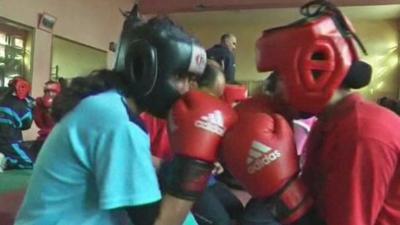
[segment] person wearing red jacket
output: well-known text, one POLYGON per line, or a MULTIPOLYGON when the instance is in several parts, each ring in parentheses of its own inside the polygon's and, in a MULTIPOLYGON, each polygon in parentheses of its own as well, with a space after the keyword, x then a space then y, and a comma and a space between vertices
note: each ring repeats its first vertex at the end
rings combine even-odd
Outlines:
POLYGON ((44 96, 36 98, 36 106, 34 110, 34 121, 38 128, 39 128, 37 140, 44 141, 50 132, 54 125, 54 122, 51 116, 51 110, 53 99, 61 92, 61 87, 59 83, 54 81, 49 81, 45 83, 44 92, 44 96))
POLYGON ((61 92, 61 86, 58 82, 52 81, 47 81, 43 89, 44 95, 35 99, 36 104, 33 113, 33 118, 36 125, 39 129, 38 136, 36 140, 31 147, 31 152, 35 159, 40 149, 48 135, 52 129, 54 125, 54 121, 51 115, 51 108, 53 103, 53 99, 61 92))

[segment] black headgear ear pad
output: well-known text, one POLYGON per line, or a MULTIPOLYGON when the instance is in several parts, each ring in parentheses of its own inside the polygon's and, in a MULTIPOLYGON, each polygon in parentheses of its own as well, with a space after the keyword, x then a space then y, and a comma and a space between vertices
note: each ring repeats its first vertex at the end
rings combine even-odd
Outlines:
POLYGON ((129 46, 125 58, 125 73, 129 80, 130 85, 130 89, 136 97, 144 96, 148 95, 154 87, 157 80, 158 69, 157 54, 156 49, 146 40, 140 39, 133 41, 129 46))
POLYGON ((366 86, 370 83, 372 75, 372 68, 368 63, 361 61, 358 60, 353 62, 343 82, 343 85, 349 88, 356 89, 358 89, 366 86))

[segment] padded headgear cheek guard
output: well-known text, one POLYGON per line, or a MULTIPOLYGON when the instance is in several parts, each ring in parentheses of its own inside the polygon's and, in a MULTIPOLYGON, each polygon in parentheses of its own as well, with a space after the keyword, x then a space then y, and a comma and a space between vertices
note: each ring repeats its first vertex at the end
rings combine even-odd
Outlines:
POLYGON ((22 78, 17 77, 10 81, 8 85, 15 93, 16 97, 22 100, 26 99, 28 97, 31 90, 31 86, 29 82, 22 78))
POLYGON ((167 18, 155 18, 145 23, 139 19, 137 8, 134 8, 125 21, 122 33, 115 66, 115 70, 122 72, 126 80, 129 84, 129 89, 127 94, 135 99, 137 104, 143 109, 158 117, 165 117, 172 104, 181 96, 175 87, 170 81, 173 76, 189 73, 200 75, 204 71, 206 64, 206 53, 204 49, 195 43, 194 39, 188 35, 167 18))
POLYGON ((235 85, 227 84, 224 89, 222 97, 224 101, 231 105, 234 103, 247 99, 248 95, 248 91, 245 85, 235 85))
POLYGON ((352 38, 344 36, 338 28, 337 22, 329 13, 318 17, 309 18, 287 26, 264 31, 261 37, 257 40, 256 47, 256 62, 258 71, 262 72, 269 71, 276 71, 284 84, 284 91, 288 101, 293 107, 302 112, 317 114, 323 110, 334 93, 342 84, 354 62, 358 60, 358 56, 352 38))

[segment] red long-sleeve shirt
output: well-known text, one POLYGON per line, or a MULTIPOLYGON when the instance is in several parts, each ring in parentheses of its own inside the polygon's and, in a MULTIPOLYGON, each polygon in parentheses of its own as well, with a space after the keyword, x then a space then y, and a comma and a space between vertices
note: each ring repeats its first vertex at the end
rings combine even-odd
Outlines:
POLYGON ((167 122, 164 120, 156 118, 146 113, 142 113, 140 116, 144 123, 147 130, 149 134, 151 146, 151 151, 152 155, 157 157, 163 160, 171 160, 173 156, 173 153, 170 147, 169 136, 168 138, 167 122))
POLYGON ((311 190, 319 216, 329 225, 389 225, 400 224, 400 120, 398 116, 386 109, 365 101, 357 94, 349 96, 339 104, 328 118, 320 118, 312 130, 306 145, 307 157, 305 164, 303 176, 311 190))

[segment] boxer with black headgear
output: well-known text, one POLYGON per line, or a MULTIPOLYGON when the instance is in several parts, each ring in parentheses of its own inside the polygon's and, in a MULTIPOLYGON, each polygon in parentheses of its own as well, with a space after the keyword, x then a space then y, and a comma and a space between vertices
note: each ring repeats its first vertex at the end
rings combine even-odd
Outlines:
POLYGON ((88 76, 74 78, 68 86, 54 99, 52 111, 57 123, 42 147, 23 205, 20 209, 16 224, 24 224, 28 221, 33 224, 123 224, 129 219, 134 225, 151 224, 182 224, 195 199, 201 192, 210 172, 216 146, 233 116, 225 116, 225 105, 203 94, 195 92, 184 93, 187 88, 189 76, 198 76, 202 74, 206 64, 205 50, 196 43, 193 38, 167 18, 154 18, 144 22, 139 16, 137 6, 126 15, 114 71, 104 70, 96 71, 88 76), (170 118, 171 142, 176 155, 172 162, 174 176, 170 178, 167 191, 162 200, 150 154, 149 138, 138 115, 144 110, 155 116, 170 118), (193 146, 197 142, 202 142, 202 146, 193 146))
POLYGON ((173 77, 179 78, 185 75, 203 73, 206 66, 206 56, 205 51, 177 27, 172 26, 168 29, 160 29, 161 25, 149 26, 142 26, 140 21, 133 17, 127 19, 125 23, 116 63, 115 70, 121 72, 125 80, 130 84, 127 95, 132 97, 139 108, 155 116, 163 118, 167 116, 168 112, 169 128, 172 148, 175 152, 175 156, 171 163, 171 172, 166 185, 167 199, 182 199, 189 200, 189 202, 181 201, 173 208, 163 205, 166 210, 171 210, 171 213, 161 213, 161 221, 164 217, 171 225, 182 221, 174 221, 173 217, 182 216, 189 211, 191 205, 201 194, 204 190, 216 159, 216 153, 219 142, 225 131, 235 119, 233 111, 221 101, 200 91, 191 91, 183 96, 172 81, 173 77), (204 143, 201 147, 197 146, 198 142, 204 143), (176 100, 182 96, 181 100, 176 100))
POLYGON ((10 81, 8 85, 9 89, 5 96, 0 101, 0 152, 6 156, 6 165, 5 169, 27 169, 32 168, 32 159, 27 153, 26 147, 22 143, 23 139, 22 130, 26 130, 30 128, 32 123, 32 108, 34 103, 33 98, 29 96, 31 89, 30 83, 22 77, 16 77, 10 81))
MULTIPOLYGON (((400 124, 399 118, 387 110, 366 101, 349 90, 364 87, 370 82, 372 67, 358 58, 355 42, 364 50, 350 23, 340 10, 327 1, 316 0, 309 3, 302 7, 302 12, 305 18, 286 26, 265 30, 257 42, 257 69, 262 72, 273 71, 277 73, 278 81, 276 93, 299 115, 316 115, 318 120, 312 129, 306 147, 306 159, 303 173, 299 178, 294 146, 288 138, 291 134, 290 128, 276 114, 268 118, 264 115, 254 115, 253 126, 248 126, 256 134, 235 145, 236 161, 231 160, 232 173, 245 185, 257 200, 253 206, 271 210, 263 215, 271 213, 284 222, 292 222, 305 215, 313 215, 302 217, 304 224, 355 225, 400 224, 400 211, 398 207, 400 196, 397 191, 400 187, 399 169, 400 135, 397 131, 400 124), (294 181, 305 181, 300 191, 296 191, 300 183, 293 187, 294 181), (310 196, 314 201, 312 213, 307 214, 311 201, 310 196), (263 127, 255 131, 263 123, 263 127), (269 129, 271 134, 265 134, 269 129)), ((248 129, 244 123, 240 132, 245 133, 244 129, 248 129)), ((258 218, 259 224, 265 224, 262 218, 258 218)), ((225 156, 234 155, 234 150, 225 156)))
POLYGON ((181 95, 171 82, 171 77, 186 74, 200 74, 204 71, 206 60, 206 55, 204 49, 196 43, 194 39, 184 32, 178 26, 172 26, 172 22, 167 20, 157 25, 150 20, 145 27, 142 21, 135 16, 128 16, 124 24, 119 47, 115 66, 115 70, 123 74, 125 81, 130 84, 126 95, 133 97, 140 108, 156 116, 165 118, 167 113, 171 106, 181 95), (158 98, 158 102, 153 100, 158 98))

